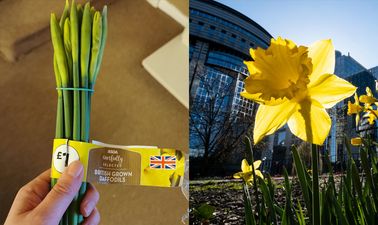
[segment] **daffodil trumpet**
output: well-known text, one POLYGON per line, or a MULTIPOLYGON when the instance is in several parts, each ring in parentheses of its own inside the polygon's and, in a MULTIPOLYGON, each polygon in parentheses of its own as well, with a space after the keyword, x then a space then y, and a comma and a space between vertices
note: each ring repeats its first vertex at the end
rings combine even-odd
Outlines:
MULTIPOLYGON (((55 138, 87 142, 89 141, 90 106, 91 98, 95 81, 99 72, 104 48, 106 40, 107 24, 107 7, 104 6, 102 13, 96 10, 87 3, 83 9, 81 5, 77 5, 73 0, 70 7, 69 1, 67 0, 59 23, 54 13, 51 14, 50 26, 51 28, 51 35, 54 51, 54 70, 58 95, 56 130, 55 138), (96 33, 91 31, 96 29, 96 33)), ((79 204, 85 193, 87 183, 83 182, 78 194, 73 201, 60 222, 61 225, 75 225, 83 222, 83 218, 79 211, 79 204)), ((52 188, 56 184, 57 180, 52 178, 51 183, 52 188)))

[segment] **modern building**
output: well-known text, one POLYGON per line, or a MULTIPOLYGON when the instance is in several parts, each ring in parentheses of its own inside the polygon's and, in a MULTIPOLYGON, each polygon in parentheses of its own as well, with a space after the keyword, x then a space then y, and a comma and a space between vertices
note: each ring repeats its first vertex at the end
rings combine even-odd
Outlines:
MULTIPOLYGON (((249 49, 258 47, 267 48, 272 37, 267 31, 251 19, 236 11, 224 5, 212 0, 190 0, 190 50, 189 54, 190 64, 189 69, 191 114, 194 107, 207 104, 212 100, 223 112, 231 112, 236 119, 253 118, 256 111, 257 105, 248 100, 241 98, 239 94, 244 88, 244 80, 249 74, 243 61, 250 60, 249 49), (214 93, 221 93, 226 91, 228 96, 214 101, 214 97, 223 95, 214 95, 214 93)), ((265 149, 261 154, 263 161, 262 169, 280 173, 279 168, 285 165, 289 170, 292 164, 291 149, 292 144, 298 145, 302 142, 290 132, 286 125, 274 134, 267 137, 265 149)), ((332 162, 338 162, 345 152, 344 134, 345 132, 352 137, 356 135, 352 117, 342 116, 346 114, 347 99, 328 111, 333 121, 330 134, 322 148, 323 153, 327 152, 332 162)), ((339 51, 335 52, 336 61, 335 74, 348 80, 359 87, 358 92, 364 92, 366 85, 375 90, 373 74, 377 74, 378 68, 372 68, 370 72, 348 54, 344 55, 339 51)), ((204 154, 197 144, 199 140, 191 131, 190 136, 190 153, 193 158, 204 154)), ((193 116, 191 120, 198 120, 198 125, 202 122, 200 116, 193 116)), ((206 129, 204 125, 199 125, 196 129, 206 129)))
POLYGON ((378 78, 378 66, 374 67, 368 70, 377 80, 378 78))
MULTIPOLYGON (((248 49, 257 47, 266 48, 269 46, 272 36, 263 28, 251 19, 229 7, 215 1, 209 0, 190 0, 190 47, 189 55, 190 63, 189 79, 190 85, 190 99, 191 109, 199 105, 203 105, 209 102, 215 96, 223 96, 213 94, 214 92, 218 93, 227 92, 229 95, 215 104, 221 104, 221 110, 225 111, 232 112, 235 118, 251 117, 255 111, 254 103, 241 97, 239 93, 243 90, 244 84, 243 80, 248 76, 248 70, 242 61, 251 60, 248 49), (212 90, 208 90, 210 85, 212 90)), ((201 149, 195 147, 198 140, 191 132, 190 137, 191 156, 201 155, 201 149)), ((199 126, 198 129, 204 128, 199 126)))
POLYGON ((353 58, 351 57, 349 51, 347 55, 343 55, 340 51, 336 51, 335 58, 336 56, 335 65, 335 74, 343 78, 345 78, 352 75, 365 70, 367 69, 363 66, 353 58))
MULTIPOLYGON (((335 162, 343 160, 346 156, 346 146, 344 138, 344 134, 345 136, 350 138, 360 136, 364 136, 361 132, 367 124, 366 123, 365 119, 361 118, 358 128, 355 121, 355 116, 347 116, 347 107, 348 101, 354 102, 354 98, 353 96, 349 98, 338 104, 330 110, 330 114, 332 119, 332 126, 331 131, 326 143, 326 148, 329 152, 331 162, 335 162)), ((369 87, 372 91, 376 98, 377 94, 375 91, 375 78, 369 71, 365 70, 358 73, 352 75, 345 78, 347 80, 355 86, 358 87, 357 92, 356 92, 358 96, 366 94, 366 87, 369 87)), ((358 148, 352 146, 352 151, 358 158, 358 148)), ((371 135, 376 135, 374 129, 369 131, 371 135)))

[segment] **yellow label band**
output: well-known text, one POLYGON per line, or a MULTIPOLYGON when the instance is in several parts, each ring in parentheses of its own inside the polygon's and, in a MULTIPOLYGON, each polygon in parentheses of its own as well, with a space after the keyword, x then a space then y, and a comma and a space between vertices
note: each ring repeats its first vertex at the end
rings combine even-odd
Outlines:
POLYGON ((126 146, 110 145, 97 142, 95 144, 73 141, 65 139, 55 139, 54 144, 52 158, 52 167, 51 178, 59 178, 66 167, 72 162, 76 160, 80 160, 84 167, 84 176, 83 181, 94 183, 109 184, 140 185, 148 186, 171 187, 181 186, 183 181, 185 169, 185 155, 180 151, 172 149, 167 149, 148 146, 126 146))
POLYGON ((88 160, 89 152, 92 148, 96 148, 97 146, 89 143, 74 141, 66 139, 54 139, 52 158, 51 173, 51 178, 60 178, 61 175, 66 167, 73 161, 80 160, 83 165, 84 169, 84 174, 83 181, 86 181, 87 176, 88 160))

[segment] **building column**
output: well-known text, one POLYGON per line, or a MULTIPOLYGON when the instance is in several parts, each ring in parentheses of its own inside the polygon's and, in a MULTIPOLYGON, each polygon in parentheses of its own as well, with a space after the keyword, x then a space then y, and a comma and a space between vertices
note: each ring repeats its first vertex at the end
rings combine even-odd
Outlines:
POLYGON ((267 148, 262 152, 262 156, 261 157, 263 161, 264 159, 262 167, 264 171, 270 171, 271 167, 272 159, 273 155, 274 137, 275 135, 273 134, 268 136, 267 148))
POLYGON ((196 75, 202 73, 204 69, 204 66, 208 52, 209 46, 209 44, 204 42, 200 41, 197 40, 195 44, 193 53, 192 58, 189 65, 189 87, 190 101, 192 101, 195 97, 197 89, 199 85, 199 81, 196 75))

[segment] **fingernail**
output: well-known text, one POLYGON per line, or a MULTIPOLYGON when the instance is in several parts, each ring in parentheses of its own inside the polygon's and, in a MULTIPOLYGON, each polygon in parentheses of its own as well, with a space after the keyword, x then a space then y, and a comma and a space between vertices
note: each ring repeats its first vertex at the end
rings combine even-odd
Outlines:
POLYGON ((86 204, 86 206, 84 208, 85 215, 83 216, 88 217, 90 213, 91 207, 89 204, 90 203, 86 204))
POLYGON ((83 167, 80 161, 77 160, 77 161, 72 162, 69 166, 67 172, 70 175, 74 177, 76 177, 80 176, 81 172, 83 171, 83 167))

